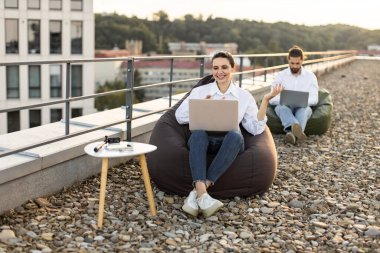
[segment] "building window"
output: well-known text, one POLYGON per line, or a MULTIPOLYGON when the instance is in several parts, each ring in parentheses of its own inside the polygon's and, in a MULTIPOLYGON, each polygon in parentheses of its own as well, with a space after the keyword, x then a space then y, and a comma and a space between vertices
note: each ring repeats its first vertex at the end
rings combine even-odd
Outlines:
POLYGON ((62 97, 62 69, 61 65, 50 65, 50 97, 53 98, 58 98, 62 97))
POLYGON ((18 8, 18 0, 5 0, 5 8, 18 8))
POLYGON ((82 11, 83 9, 83 1, 81 0, 71 0, 71 10, 74 11, 82 11))
POLYGON ((72 65, 71 82, 72 89, 71 90, 71 96, 74 97, 78 96, 82 96, 82 65, 72 65))
POLYGON ((41 96, 41 71, 40 66, 35 66, 31 65, 33 66, 29 66, 29 98, 40 98, 41 96))
POLYGON ((50 21, 50 53, 53 54, 61 54, 62 50, 62 30, 61 21, 50 21))
POLYGON ((7 115, 7 129, 8 133, 9 133, 21 130, 20 129, 20 112, 18 111, 14 111, 12 112, 8 112, 7 115))
POLYGON ((72 108, 71 114, 71 118, 79 117, 83 115, 83 109, 81 108, 72 108))
POLYGON ((29 20, 28 23, 28 52, 31 54, 39 54, 40 52, 40 21, 38 20, 29 20))
POLYGON ((28 5, 28 9, 40 9, 40 0, 29 0, 27 1, 28 5))
POLYGON ((16 19, 6 19, 5 22, 5 35, 6 49, 6 53, 13 53, 17 54, 19 51, 19 45, 18 26, 18 20, 16 19))
POLYGON ((49 2, 49 6, 50 10, 61 10, 62 8, 62 0, 50 0, 49 2))
POLYGON ((62 109, 50 109, 50 121, 51 123, 59 121, 62 119, 62 109))
POLYGON ((72 21, 71 24, 71 53, 74 54, 82 54, 82 22, 80 21, 72 21))
POLYGON ((20 97, 19 82, 19 66, 6 66, 6 76, 7 94, 7 98, 9 99, 14 98, 18 98, 20 97))
POLYGON ((39 109, 35 110, 29 110, 29 127, 31 128, 36 127, 41 125, 41 110, 37 110, 39 109))

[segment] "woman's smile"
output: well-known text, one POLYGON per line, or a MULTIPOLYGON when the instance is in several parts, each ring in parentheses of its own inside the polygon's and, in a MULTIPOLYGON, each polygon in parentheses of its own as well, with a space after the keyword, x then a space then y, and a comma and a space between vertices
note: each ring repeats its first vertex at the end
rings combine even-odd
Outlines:
POLYGON ((218 83, 218 85, 227 85, 229 84, 231 79, 232 79, 232 75, 233 69, 231 65, 227 59, 223 58, 215 58, 213 62, 213 67, 212 72, 214 77, 218 83))

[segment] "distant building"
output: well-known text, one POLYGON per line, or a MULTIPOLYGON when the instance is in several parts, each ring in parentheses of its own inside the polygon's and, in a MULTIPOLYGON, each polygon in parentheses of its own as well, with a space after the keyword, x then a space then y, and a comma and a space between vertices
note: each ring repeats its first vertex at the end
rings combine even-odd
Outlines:
POLYGON ((376 51, 380 51, 380 45, 378 44, 370 44, 372 45, 368 45, 367 48, 367 49, 371 51, 374 50, 376 51))
POLYGON ((125 49, 129 51, 132 55, 137 56, 142 54, 143 42, 140 40, 126 40, 125 43, 125 49))
POLYGON ((362 56, 369 56, 380 57, 380 45, 378 44, 372 44, 367 46, 367 50, 357 50, 357 55, 362 56))
MULTIPOLYGON (((120 68, 123 61, 106 61, 102 62, 97 62, 95 66, 95 77, 96 87, 103 85, 107 81, 111 82, 119 80, 124 80, 125 76, 121 73, 120 68)), ((115 48, 111 50, 96 50, 95 55, 96 58, 117 58, 137 56, 142 55, 142 48, 143 44, 141 40, 125 40, 125 49, 121 49, 115 48)))
POLYGON ((211 43, 201 42, 197 43, 177 42, 170 42, 172 43, 168 43, 169 49, 170 52, 174 55, 208 55, 218 51, 227 51, 231 53, 232 54, 236 54, 238 50, 238 45, 235 43, 211 43))
MULTIPOLYGON (((150 61, 136 61, 135 59, 134 65, 141 77, 141 85, 145 85, 150 84, 166 82, 170 81, 170 70, 171 62, 170 60, 150 61)), ((173 65, 173 81, 196 78, 200 78, 200 65, 199 61, 191 60, 174 60, 173 65)), ((167 96, 169 96, 169 85, 164 86, 144 89, 145 101, 151 100, 167 96)), ((173 85, 172 93, 175 94, 186 92, 190 90, 197 82, 192 81, 173 85)), ((208 60, 205 64, 205 75, 211 74, 211 62, 208 60)), ((127 62, 124 62, 121 67, 121 71, 126 73, 127 66, 127 62)), ((239 66, 237 65, 235 70, 239 70, 239 66)), ((244 67, 244 71, 250 68, 244 67)))
MULTIPOLYGON (((141 85, 151 84, 156 83, 166 82, 170 81, 170 67, 171 63, 170 60, 148 61, 136 61, 135 59, 134 65, 135 69, 139 72, 141 79, 141 85)), ((174 60, 173 81, 178 80, 186 79, 195 78, 199 77, 200 73, 200 65, 198 61, 190 60, 174 60)), ((169 95, 169 86, 163 86, 161 87, 155 87, 144 89, 145 102, 146 101, 154 99, 164 97, 169 95)), ((173 85, 173 94, 184 92, 190 89, 194 85, 193 81, 192 83, 184 83, 173 85)), ((121 72, 125 74, 127 67, 127 62, 124 62, 121 67, 121 72)), ((206 68, 210 71, 211 67, 209 64, 206 64, 206 68)))
MULTIPOLYGON (((2 0, 0 7, 0 61, 5 62, 46 60, 83 59, 94 58, 94 25, 93 0, 2 0)), ((50 101, 65 98, 66 70, 66 64, 45 64, 43 65, 25 65, 0 67, 0 108, 8 108, 50 101)), ((61 120, 64 110, 64 104, 59 104, 43 107, 5 113, 0 114, 0 134, 11 132, 61 120)), ((94 90, 94 72, 93 63, 76 63, 71 66, 72 97, 93 94, 94 90)), ((93 99, 72 102, 70 114, 74 117, 95 112, 93 99)))
MULTIPOLYGON (((95 63, 95 79, 96 87, 103 85, 108 81, 111 82, 118 80, 123 80, 123 76, 122 76, 120 71, 120 67, 123 61, 104 61, 95 63)), ((113 49, 111 50, 96 50, 95 54, 95 58, 108 58, 129 57, 133 54, 128 50, 113 49)))

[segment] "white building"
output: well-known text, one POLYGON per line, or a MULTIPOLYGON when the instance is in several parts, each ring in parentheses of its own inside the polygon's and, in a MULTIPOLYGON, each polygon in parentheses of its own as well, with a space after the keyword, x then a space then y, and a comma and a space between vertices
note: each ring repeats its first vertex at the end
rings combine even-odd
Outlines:
POLYGON ((174 55, 204 54, 208 55, 214 53, 218 51, 228 51, 232 54, 236 54, 238 49, 238 45, 235 43, 207 43, 203 41, 198 43, 178 42, 172 42, 168 43, 169 49, 170 52, 174 55))
MULTIPOLYGON (((141 79, 141 85, 145 85, 150 84, 166 82, 170 82, 170 70, 171 62, 170 60, 150 61, 141 60, 141 61, 135 60, 134 65, 135 69, 139 72, 141 79)), ((199 78, 200 76, 200 62, 193 60, 175 60, 173 63, 173 72, 172 81, 199 78)), ((144 89, 144 100, 147 101, 167 96, 169 96, 169 85, 164 85, 166 86, 152 87, 144 89)), ((192 81, 190 82, 184 82, 173 85, 172 90, 172 94, 184 93, 190 90, 197 82, 192 81)), ((204 76, 212 73, 212 67, 211 63, 208 59, 205 63, 204 76)), ((126 72, 127 67, 127 63, 124 61, 121 67, 121 73, 126 72)), ((236 64, 235 69, 240 70, 238 59, 235 59, 236 64)), ((243 70, 247 70, 253 68, 248 65, 244 66, 243 64, 243 70)))
MULTIPOLYGON (((1 0, 0 5, 0 62, 32 61, 51 60, 84 59, 94 58, 94 23, 93 0, 1 0)), ((66 70, 66 64, 43 64, 37 65, 4 66, 0 67, 0 108, 4 109, 52 101, 65 98, 66 70)), ((64 114, 64 103, 49 106, 5 113, 0 113, 0 134, 16 131, 60 120, 64 114)), ((71 78, 72 84, 71 97, 93 94, 95 88, 93 63, 74 63, 71 69, 72 74, 71 78)), ((95 112, 93 99, 73 102, 71 106, 71 118, 95 112)))
MULTIPOLYGON (((120 72, 121 65, 124 61, 99 61, 101 62, 96 62, 95 67, 95 78, 96 88, 105 84, 105 82, 112 82, 116 80, 124 80, 125 76, 120 72)), ((95 58, 125 58, 133 56, 142 56, 142 50, 143 42, 140 40, 135 40, 125 40, 125 49, 114 48, 111 50, 95 50, 95 58)))
MULTIPOLYGON (((135 61, 134 66, 139 72, 141 77, 141 84, 143 85, 166 82, 170 81, 170 67, 171 63, 170 60, 162 60, 158 61, 135 61)), ((196 78, 200 77, 200 64, 198 61, 190 60, 175 60, 173 66, 173 81, 180 80, 196 78)), ((146 101, 155 99, 167 96, 169 96, 169 86, 162 86, 160 87, 155 87, 144 89, 144 96, 146 101)), ((191 82, 189 83, 182 83, 173 85, 173 94, 181 93, 186 92, 192 88, 197 82, 191 82)), ((205 67, 205 73, 211 73, 211 64, 206 62, 205 67)), ((126 69, 127 66, 126 61, 122 66, 122 71, 126 69)))
POLYGON ((367 46, 367 49, 371 51, 380 51, 380 45, 378 44, 371 44, 367 46))
MULTIPOLYGON (((103 85, 107 82, 113 82, 116 80, 123 80, 123 76, 122 76, 120 71, 120 67, 123 61, 101 61, 95 63, 95 78, 96 88, 103 85)), ((95 58, 117 58, 121 57, 125 58, 131 56, 131 52, 128 50, 112 49, 114 50, 95 50, 95 58)))

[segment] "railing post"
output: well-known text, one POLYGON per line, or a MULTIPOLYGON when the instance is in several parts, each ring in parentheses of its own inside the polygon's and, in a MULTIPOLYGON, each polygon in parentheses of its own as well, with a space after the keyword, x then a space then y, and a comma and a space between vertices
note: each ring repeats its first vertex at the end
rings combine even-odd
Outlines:
MULTIPOLYGON (((172 58, 171 61, 170 68, 170 72, 169 81, 172 82, 173 80, 173 74, 174 62, 174 58, 172 58)), ((169 88, 169 107, 171 107, 172 101, 172 91, 173 85, 174 84, 170 83, 169 88)))
MULTIPOLYGON (((71 96, 71 63, 69 62, 67 63, 66 64, 66 99, 69 99, 71 96)), ((65 135, 68 135, 70 132, 70 102, 68 101, 66 102, 65 103, 65 135)))
MULTIPOLYGON (((240 61, 239 72, 242 72, 243 70, 243 57, 240 57, 240 61)), ((243 74, 239 74, 239 87, 242 87, 242 82, 243 74)))
MULTIPOLYGON (((253 70, 255 70, 256 62, 256 58, 253 58, 253 70)), ((253 84, 254 84, 254 80, 255 78, 256 72, 253 72, 252 83, 253 84)))
POLYGON ((204 76, 205 60, 206 59, 202 58, 200 60, 200 77, 203 77, 204 76))
POLYGON ((133 108, 133 100, 134 72, 134 58, 129 58, 127 64, 127 69, 126 88, 130 90, 126 92, 126 127, 127 141, 131 141, 132 138, 131 133, 131 128, 132 120, 133 114, 132 116, 133 108))
MULTIPOLYGON (((265 70, 264 73, 264 82, 266 82, 267 78, 267 70, 265 70)), ((268 59, 269 58, 265 57, 265 68, 269 67, 268 66, 268 59)))

